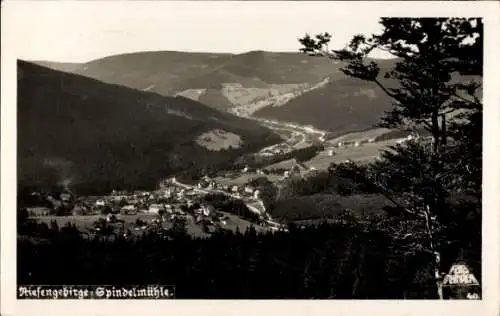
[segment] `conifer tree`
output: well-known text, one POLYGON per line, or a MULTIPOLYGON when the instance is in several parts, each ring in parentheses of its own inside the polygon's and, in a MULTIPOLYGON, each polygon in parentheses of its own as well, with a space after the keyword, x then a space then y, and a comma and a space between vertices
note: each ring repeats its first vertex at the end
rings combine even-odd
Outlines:
POLYGON ((482 102, 479 95, 482 71, 483 29, 482 20, 477 18, 466 19, 456 18, 382 18, 380 22, 383 27, 382 33, 369 36, 355 35, 348 46, 342 50, 326 51, 325 46, 330 42, 321 37, 313 38, 308 34, 298 41, 303 45, 301 52, 323 56, 346 63, 341 70, 348 76, 375 83, 393 100, 393 109, 387 112, 380 122, 383 127, 412 130, 419 141, 410 142, 406 145, 394 147, 384 153, 382 161, 375 163, 366 171, 349 165, 344 171, 351 172, 349 176, 374 187, 396 205, 395 210, 412 219, 409 227, 406 221, 400 220, 396 235, 412 241, 411 245, 425 249, 434 255, 434 271, 438 297, 442 298, 441 250, 444 243, 449 242, 442 232, 446 226, 453 226, 458 221, 449 202, 449 195, 455 191, 471 193, 476 199, 475 207, 480 209, 482 150, 481 146, 482 114, 482 102), (392 69, 382 74, 377 62, 367 56, 375 49, 386 51, 397 58, 392 69), (421 141, 419 132, 423 129, 430 133, 430 142, 421 141))

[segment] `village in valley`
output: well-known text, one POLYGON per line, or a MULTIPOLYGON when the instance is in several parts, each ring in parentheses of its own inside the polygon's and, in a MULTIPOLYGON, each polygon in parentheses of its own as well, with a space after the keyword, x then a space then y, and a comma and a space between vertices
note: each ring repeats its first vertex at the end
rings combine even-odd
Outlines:
POLYGON ((381 149, 387 149, 388 145, 400 144, 420 137, 411 134, 383 141, 380 137, 383 133, 366 132, 325 140, 325 133, 289 124, 279 126, 273 121, 275 130, 287 128, 292 132, 284 142, 264 148, 252 156, 267 159, 274 159, 279 162, 259 168, 247 166, 241 169, 219 171, 211 177, 203 174, 197 182, 192 179, 179 180, 176 176, 161 181, 157 189, 150 191, 127 191, 115 190, 104 196, 76 196, 66 184, 61 192, 49 194, 35 192, 31 193, 33 199, 38 201, 40 205, 27 208, 27 216, 49 224, 55 221, 60 227, 70 223, 76 226, 87 236, 113 236, 117 234, 127 237, 140 235, 152 230, 168 231, 173 229, 175 223, 181 221, 191 235, 205 238, 218 229, 246 231, 251 226, 259 232, 287 230, 286 225, 271 216, 261 198, 262 188, 251 183, 258 179, 265 179, 277 187, 281 186, 283 181, 293 176, 304 177, 326 169, 333 163, 344 163, 377 159, 381 149), (313 158, 305 162, 295 158, 284 160, 279 159, 298 150, 307 150, 313 146, 314 142, 321 144, 320 151, 316 152, 313 158), (361 151, 362 155, 355 155, 361 151))
MULTIPOLYGON (((200 181, 192 185, 181 183, 175 177, 162 181, 157 190, 151 191, 119 191, 113 190, 109 195, 76 197, 67 186, 57 197, 49 194, 32 193, 33 197, 38 198, 43 206, 29 207, 27 211, 30 217, 49 223, 56 219, 59 226, 70 222, 80 227, 88 235, 121 233, 124 237, 140 234, 150 230, 160 229, 167 230, 171 229, 176 221, 184 221, 188 232, 195 236, 205 237, 217 229, 224 229, 245 231, 248 227, 253 226, 259 231, 270 230, 285 230, 284 226, 272 220, 260 199, 260 190, 250 185, 231 185, 218 183, 205 175, 200 181), (244 213, 235 213, 231 206, 230 201, 241 201, 250 212, 244 213), (207 196, 214 196, 228 205, 228 207, 217 205, 221 203, 211 201, 207 196)), ((248 167, 240 172, 248 172, 248 167)), ((258 175, 264 175, 259 171, 258 175)))

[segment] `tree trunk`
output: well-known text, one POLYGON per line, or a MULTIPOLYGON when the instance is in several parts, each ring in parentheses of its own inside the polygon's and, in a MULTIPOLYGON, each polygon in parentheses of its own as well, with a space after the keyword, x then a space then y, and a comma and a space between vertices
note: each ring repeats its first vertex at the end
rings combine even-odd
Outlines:
POLYGON ((441 141, 442 145, 446 145, 447 143, 447 132, 446 119, 446 115, 444 114, 442 114, 441 119, 441 137, 442 135, 441 141))
POLYGON ((439 118, 438 113, 437 111, 432 114, 431 120, 432 134, 433 141, 432 148, 432 153, 434 154, 438 152, 440 144, 440 136, 441 136, 439 124, 439 118))
POLYGON ((434 239, 433 233, 432 226, 430 222, 430 209, 429 205, 426 205, 426 209, 424 211, 426 228, 429 239, 430 245, 431 250, 435 258, 434 267, 434 278, 435 278, 437 294, 440 300, 443 300, 443 295, 442 282, 440 270, 440 258, 441 256, 439 252, 435 250, 434 244, 433 237, 434 239))
POLYGON ((441 300, 443 300, 443 282, 441 277, 440 268, 440 255, 439 251, 434 253, 435 257, 435 279, 437 290, 438 298, 441 300))

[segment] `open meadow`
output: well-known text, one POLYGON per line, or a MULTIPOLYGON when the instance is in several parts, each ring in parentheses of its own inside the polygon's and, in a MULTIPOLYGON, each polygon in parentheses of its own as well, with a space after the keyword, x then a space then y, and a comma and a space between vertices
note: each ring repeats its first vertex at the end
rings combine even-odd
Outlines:
MULTIPOLYGON (((91 227, 92 227, 94 223, 100 219, 104 219, 107 218, 103 215, 79 215, 73 216, 45 216, 33 217, 34 220, 50 225, 52 221, 56 221, 59 227, 63 227, 68 223, 74 224, 79 230, 86 231, 91 227)), ((125 229, 129 228, 134 225, 138 218, 139 219, 149 223, 157 216, 153 214, 136 214, 134 215, 119 215, 118 218, 122 219, 124 222, 125 229)))
POLYGON ((353 141, 358 141, 365 140, 374 139, 391 131, 390 129, 384 128, 373 128, 375 129, 371 129, 364 131, 349 133, 333 139, 328 143, 337 144, 338 142, 353 141))
MULTIPOLYGON (((46 216, 32 217, 32 219, 50 226, 52 221, 56 221, 59 228, 60 228, 70 223, 76 226, 81 232, 88 232, 95 222, 106 217, 102 215, 82 215, 78 216, 46 216)), ((236 232, 238 230, 241 232, 245 232, 249 227, 253 225, 257 232, 262 232, 267 231, 267 229, 252 223, 240 217, 230 213, 222 212, 225 217, 225 225, 221 225, 222 228, 236 232)), ((149 224, 151 224, 153 220, 157 218, 157 216, 153 214, 137 214, 135 215, 119 215, 118 218, 124 221, 124 230, 130 229, 129 230, 134 233, 138 233, 134 228, 137 218, 149 224)), ((207 233, 206 233, 201 225, 196 223, 192 215, 186 215, 186 229, 188 234, 194 237, 199 237, 203 238, 211 236, 207 233)), ((170 229, 173 223, 167 220, 161 225, 165 229, 170 229)), ((114 225, 120 225, 115 223, 114 225)))
MULTIPOLYGON (((333 156, 329 156, 329 149, 319 152, 316 156, 303 164, 309 168, 313 167, 319 170, 325 170, 329 167, 331 163, 341 163, 347 160, 351 160, 355 162, 367 163, 373 161, 385 150, 390 146, 396 144, 396 140, 388 140, 372 143, 368 143, 362 144, 358 147, 351 146, 331 149, 333 152, 333 156)), ((297 165, 296 160, 294 159, 289 159, 267 166, 266 169, 280 169, 282 168, 289 169, 297 165)))
POLYGON ((329 156, 328 150, 320 152, 319 154, 309 161, 305 162, 305 165, 319 169, 327 169, 331 163, 341 163, 347 160, 352 160, 352 161, 365 163, 376 160, 374 159, 382 153, 382 151, 388 149, 388 146, 394 145, 396 141, 386 141, 374 143, 367 143, 357 147, 345 147, 333 149, 333 156, 329 156))
POLYGON ((225 185, 236 185, 240 186, 245 184, 254 179, 262 177, 266 177, 268 179, 272 182, 275 182, 281 179, 282 175, 274 175, 268 174, 270 175, 259 174, 255 172, 247 172, 242 174, 235 177, 222 177, 220 176, 214 179, 214 181, 220 184, 225 185))

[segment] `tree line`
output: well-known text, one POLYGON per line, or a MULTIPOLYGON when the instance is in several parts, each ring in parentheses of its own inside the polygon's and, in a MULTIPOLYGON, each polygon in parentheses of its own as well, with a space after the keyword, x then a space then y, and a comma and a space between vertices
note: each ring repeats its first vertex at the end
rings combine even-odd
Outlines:
POLYGON ((429 268, 428 254, 422 253, 406 256, 406 250, 387 234, 375 227, 361 227, 352 223, 322 224, 316 227, 299 228, 292 225, 289 231, 258 235, 252 227, 243 233, 218 230, 208 239, 192 238, 180 230, 167 236, 151 232, 135 239, 126 239, 119 236, 111 241, 103 239, 84 239, 72 224, 60 228, 38 228, 39 238, 18 238, 18 284, 167 284, 175 286, 178 299, 365 299, 436 298, 431 278, 426 273, 429 268))

